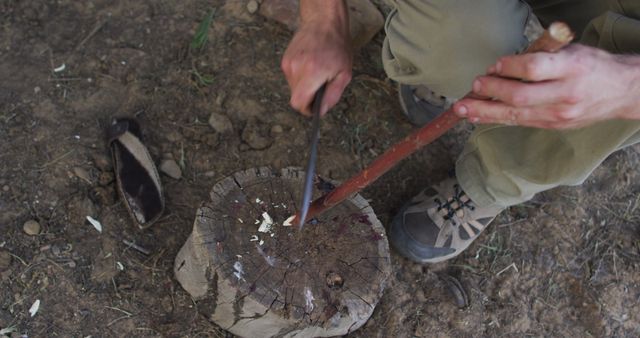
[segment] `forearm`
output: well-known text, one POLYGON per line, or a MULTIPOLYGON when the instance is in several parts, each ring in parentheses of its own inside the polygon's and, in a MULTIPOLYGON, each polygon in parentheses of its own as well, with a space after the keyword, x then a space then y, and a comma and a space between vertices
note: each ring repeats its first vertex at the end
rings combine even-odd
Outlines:
POLYGON ((348 9, 344 0, 300 0, 300 24, 316 24, 321 26, 330 27, 337 30, 348 33, 349 29, 348 9))

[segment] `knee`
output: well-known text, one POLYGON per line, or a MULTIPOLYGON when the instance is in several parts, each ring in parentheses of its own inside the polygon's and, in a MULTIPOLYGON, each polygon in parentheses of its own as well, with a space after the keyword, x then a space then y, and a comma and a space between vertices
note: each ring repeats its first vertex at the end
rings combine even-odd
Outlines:
POLYGON ((460 97, 468 92, 474 77, 485 72, 486 68, 500 56, 514 53, 527 43, 523 33, 530 11, 527 5, 518 0, 465 1, 445 0, 407 0, 397 2, 395 11, 390 14, 385 27, 387 34, 383 54, 383 63, 387 72, 391 78, 403 83, 426 85, 439 94, 455 98, 460 97))

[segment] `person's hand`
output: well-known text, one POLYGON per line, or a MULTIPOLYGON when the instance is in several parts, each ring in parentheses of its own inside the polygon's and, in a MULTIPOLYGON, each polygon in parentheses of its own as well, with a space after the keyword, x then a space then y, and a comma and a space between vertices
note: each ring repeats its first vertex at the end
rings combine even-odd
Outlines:
POLYGON ((327 0, 311 2, 301 2, 301 22, 282 59, 281 66, 291 90, 290 105, 305 115, 310 115, 310 107, 315 93, 323 84, 328 83, 321 106, 321 115, 325 114, 329 109, 337 103, 345 88, 351 79, 352 63, 352 57, 349 28, 347 14, 342 2, 335 3, 339 6, 333 9, 327 0), (313 9, 309 7, 316 5, 321 7, 313 9), (325 12, 331 10, 331 15, 325 12))
POLYGON ((526 126, 553 129, 579 128, 604 120, 615 119, 640 119, 640 58, 632 56, 617 56, 595 48, 574 44, 556 53, 534 53, 503 57, 494 65, 488 68, 487 75, 477 77, 473 83, 473 93, 494 100, 482 100, 470 98, 463 99, 454 104, 454 110, 459 116, 466 117, 473 123, 491 123, 526 126))

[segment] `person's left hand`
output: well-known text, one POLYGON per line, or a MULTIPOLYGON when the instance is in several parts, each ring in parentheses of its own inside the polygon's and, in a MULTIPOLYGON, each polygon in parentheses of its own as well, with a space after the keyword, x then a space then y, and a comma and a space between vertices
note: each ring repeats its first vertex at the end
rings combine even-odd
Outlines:
POLYGON ((619 118, 640 119, 638 108, 640 101, 640 56, 617 56, 595 48, 574 44, 556 53, 534 53, 503 57, 494 65, 488 68, 487 75, 477 77, 473 83, 473 93, 493 100, 465 98, 454 104, 454 110, 459 116, 466 117, 473 123, 493 123, 555 129, 580 128, 600 121, 619 118))

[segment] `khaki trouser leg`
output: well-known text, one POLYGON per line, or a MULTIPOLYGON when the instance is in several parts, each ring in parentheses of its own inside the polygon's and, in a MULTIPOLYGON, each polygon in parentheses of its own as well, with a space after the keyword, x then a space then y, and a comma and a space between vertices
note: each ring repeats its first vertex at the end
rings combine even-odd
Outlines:
POLYGON ((387 36, 384 43, 382 53, 383 65, 390 78, 404 84, 425 85, 438 94, 453 98, 460 98, 470 90, 472 81, 475 76, 485 73, 487 67, 496 61, 499 56, 515 53, 526 45, 527 41, 523 33, 530 11, 529 7, 519 0, 398 0, 393 3, 396 8, 390 13, 385 25, 387 36))
MULTIPOLYGON (((525 41, 521 32, 530 9, 517 0, 492 1, 398 1, 386 24, 387 37, 383 50, 383 64, 390 77, 402 83, 426 85, 439 94, 456 97, 460 97, 469 90, 472 79, 500 56, 520 49, 525 41)), ((560 131, 508 126, 479 126, 472 134, 456 166, 456 173, 462 187, 479 206, 495 205, 504 207, 521 203, 531 198, 537 193, 557 186, 581 184, 598 165, 614 151, 640 141, 640 121, 608 121, 577 130, 560 131)), ((581 42, 615 52, 640 52, 640 0, 611 0, 609 10, 588 23, 581 38, 581 42)), ((571 21, 588 22, 575 16, 575 9, 567 3, 588 6, 590 1, 539 0, 530 2, 534 8, 544 8, 546 17, 563 18, 562 11, 571 11, 571 21)), ((591 9, 602 5, 600 0, 593 0, 591 9)), ((584 10, 585 15, 594 16, 594 10, 584 10)))
POLYGON ((474 131, 456 165, 456 175, 462 187, 476 204, 483 206, 500 206, 505 207, 521 203, 530 199, 536 193, 563 185, 580 185, 600 163, 613 152, 627 145, 640 141, 640 123, 624 121, 609 121, 585 128, 567 131, 558 131, 519 127, 495 126, 482 126, 474 131))

